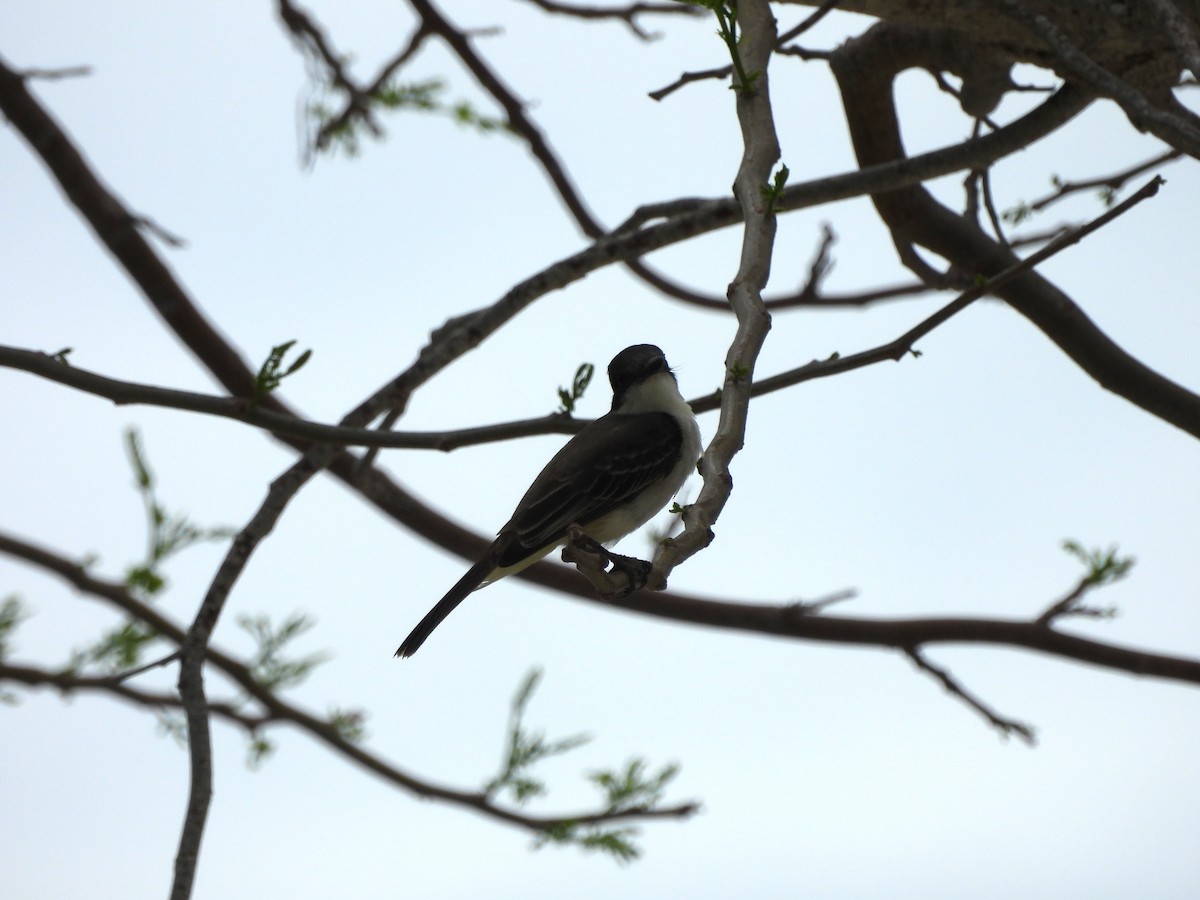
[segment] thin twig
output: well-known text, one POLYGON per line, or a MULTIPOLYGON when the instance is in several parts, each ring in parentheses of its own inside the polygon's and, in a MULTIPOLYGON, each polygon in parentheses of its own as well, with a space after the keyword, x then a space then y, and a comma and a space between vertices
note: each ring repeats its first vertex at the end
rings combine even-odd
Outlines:
POLYGON ((1136 165, 1110 175, 1076 181, 1063 181, 1058 183, 1055 191, 1029 204, 1028 209, 1032 212, 1041 211, 1069 195, 1082 191, 1100 189, 1118 190, 1133 178, 1183 157, 1182 151, 1173 149, 1136 165))
POLYGON ((960 700, 980 715, 994 727, 1005 737, 1015 735, 1032 747, 1036 742, 1035 730, 1028 724, 1001 716, 979 699, 962 687, 948 671, 928 661, 917 646, 903 648, 904 652, 917 668, 929 674, 937 680, 948 693, 960 700))
MULTIPOLYGON (((964 291, 954 300, 895 339, 871 349, 846 356, 837 355, 825 360, 811 362, 803 366, 757 381, 751 389, 755 397, 809 380, 841 373, 888 360, 899 360, 912 351, 916 342, 984 295, 994 291, 1102 227, 1143 201, 1155 195, 1164 181, 1156 175, 1133 195, 1091 221, 1052 240, 1043 248, 1000 272, 964 291)), ((716 408, 720 401, 720 391, 692 401, 693 409, 700 411, 716 408)))
MULTIPOLYGON (((788 42, 795 39, 814 26, 839 4, 840 0, 827 0, 797 25, 776 37, 775 52, 787 55, 796 55, 810 58, 821 55, 794 48, 784 47, 788 42)), ((688 84, 703 80, 722 80, 729 77, 733 71, 732 64, 719 67, 681 74, 676 81, 659 89, 649 92, 648 96, 658 102, 688 84)))
POLYGON ((606 7, 584 6, 564 3, 553 0, 526 0, 546 12, 593 21, 615 19, 623 21, 640 40, 649 41, 661 38, 661 33, 645 31, 636 21, 639 15, 657 14, 694 16, 700 14, 700 9, 679 2, 667 3, 656 3, 636 2, 623 7, 606 7))

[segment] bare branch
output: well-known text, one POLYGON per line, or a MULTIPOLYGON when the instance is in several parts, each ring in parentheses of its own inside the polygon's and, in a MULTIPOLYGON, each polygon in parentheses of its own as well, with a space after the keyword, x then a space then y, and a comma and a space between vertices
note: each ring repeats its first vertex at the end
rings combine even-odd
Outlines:
MULTIPOLYGON (((182 703, 177 694, 150 691, 130 686, 109 676, 88 676, 62 670, 50 671, 34 667, 11 665, 0 661, 0 681, 11 681, 31 688, 42 687, 56 688, 63 696, 78 692, 98 693, 114 696, 137 706, 161 710, 182 708, 182 703)), ((213 702, 209 704, 210 712, 231 723, 253 732, 269 722, 269 718, 246 714, 235 704, 227 702, 213 702)))
MULTIPOLYGON (((823 361, 813 361, 805 365, 755 382, 751 392, 757 396, 813 379, 838 374, 888 360, 897 361, 912 352, 916 342, 960 312, 983 295, 998 291, 1052 256, 1073 245, 1143 201, 1155 195, 1164 180, 1156 176, 1125 201, 1078 228, 1061 234, 1041 249, 989 279, 981 279, 977 284, 963 292, 951 302, 892 341, 868 350, 846 356, 836 355, 823 361)), ((697 412, 716 408, 720 401, 720 393, 715 393, 692 401, 691 405, 697 412)))
MULTIPOLYGON (((1107 389, 1194 436, 1200 437, 1200 397, 1149 368, 1124 350, 1095 325, 1070 297, 1035 272, 995 292, 1059 346, 1077 365, 1107 389)), ((927 65, 931 58, 941 58, 947 38, 906 32, 897 34, 878 24, 862 36, 840 46, 831 65, 838 80, 857 155, 864 166, 904 158, 891 84, 904 69, 927 65)), ((961 272, 986 276, 1011 266, 1013 254, 936 200, 922 186, 872 193, 872 200, 900 248, 917 244, 947 259, 961 272)), ((984 142, 1008 130, 1004 128, 979 140, 984 142)))
POLYGON ((187 723, 187 740, 191 766, 187 807, 179 842, 172 893, 173 900, 185 900, 190 897, 202 838, 212 798, 212 750, 208 701, 205 690, 203 668, 210 638, 230 593, 254 551, 273 529, 288 503, 308 480, 329 462, 333 451, 325 445, 316 445, 271 484, 268 495, 248 523, 235 537, 212 581, 181 645, 178 685, 187 723))
POLYGON ((558 2, 554 0, 527 0, 548 13, 557 14, 588 20, 598 20, 615 19, 622 20, 639 39, 649 41, 661 37, 661 33, 647 32, 638 24, 637 16, 650 14, 695 16, 701 13, 699 9, 679 2, 667 3, 654 3, 636 2, 623 7, 603 7, 583 6, 558 2))
POLYGON ((948 671, 928 661, 916 646, 905 648, 905 653, 917 668, 929 674, 937 680, 948 693, 960 700, 984 718, 1005 737, 1015 735, 1031 746, 1037 742, 1034 729, 1028 724, 1001 716, 963 687, 948 671))
MULTIPOLYGON (((908 298, 929 293, 932 289, 921 281, 848 293, 828 294, 820 292, 820 282, 832 267, 829 251, 833 237, 823 237, 810 268, 809 278, 799 289, 790 293, 764 297, 763 302, 767 310, 773 312, 783 310, 806 308, 852 308, 859 309, 884 301, 908 298)), ((701 293, 684 287, 662 275, 641 260, 626 263, 627 267, 644 281, 665 295, 696 307, 731 313, 727 297, 701 293)), ((828 226, 824 226, 824 234, 831 235, 828 226)))
POLYGON ((525 139, 532 153, 550 179, 556 191, 583 232, 591 238, 597 238, 605 231, 585 205, 561 162, 540 130, 526 114, 524 105, 475 51, 465 33, 455 27, 427 0, 409 0, 410 5, 420 17, 425 28, 442 38, 472 74, 483 89, 504 109, 510 129, 525 139))

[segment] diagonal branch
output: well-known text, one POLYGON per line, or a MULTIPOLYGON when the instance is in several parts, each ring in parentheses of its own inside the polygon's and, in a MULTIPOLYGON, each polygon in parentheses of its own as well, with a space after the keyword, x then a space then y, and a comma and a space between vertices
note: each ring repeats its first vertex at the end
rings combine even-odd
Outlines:
POLYGON ((1031 746, 1036 743, 1035 731, 1030 725, 1016 720, 1001 716, 982 701, 964 688, 949 671, 930 662, 920 651, 918 647, 907 647, 904 652, 918 669, 927 673, 940 683, 947 692, 961 701, 976 712, 1005 737, 1015 735, 1031 746))
MULTIPOLYGON (((1034 271, 1002 288, 995 293, 1048 336, 1068 357, 1106 389, 1192 435, 1200 438, 1200 396, 1173 382, 1131 356, 1096 326, 1069 296, 1034 271)), ((940 59, 945 47, 927 36, 876 25, 862 36, 843 44, 830 60, 840 88, 856 153, 864 167, 904 158, 892 89, 893 79, 907 68, 927 66, 940 59)), ((872 200, 899 247, 920 245, 951 261, 961 272, 989 276, 1013 264, 1015 255, 938 201, 922 186, 914 186, 872 194, 872 200)))
MULTIPOLYGON (((584 813, 577 815, 543 816, 529 815, 495 804, 484 793, 451 789, 413 776, 344 736, 331 722, 285 700, 259 683, 246 665, 210 645, 207 650, 207 662, 227 676, 260 705, 265 712, 246 721, 263 723, 287 722, 333 751, 396 787, 420 797, 438 800, 473 809, 493 819, 520 827, 536 834, 572 822, 591 824, 620 820, 686 817, 696 811, 694 803, 648 810, 635 808, 616 813, 584 813)), ((123 585, 95 578, 83 567, 53 552, 0 532, 0 552, 25 561, 60 577, 83 594, 103 600, 110 605, 145 622, 160 636, 180 646, 186 642, 187 634, 180 626, 127 592, 123 585)), ((99 681, 123 687, 117 679, 105 678, 99 681)), ((223 715, 222 704, 210 704, 210 709, 223 715)))
POLYGON ((598 238, 604 230, 586 206, 561 162, 536 124, 527 116, 524 105, 474 49, 467 35, 453 25, 434 5, 431 0, 409 0, 409 4, 421 19, 424 27, 441 38, 468 69, 482 88, 504 109, 511 130, 525 139, 532 153, 553 184, 556 191, 583 232, 591 238, 598 238))

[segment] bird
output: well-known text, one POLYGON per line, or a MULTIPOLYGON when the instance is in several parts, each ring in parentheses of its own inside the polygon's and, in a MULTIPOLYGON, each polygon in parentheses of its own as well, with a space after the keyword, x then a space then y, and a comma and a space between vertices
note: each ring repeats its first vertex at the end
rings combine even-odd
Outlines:
POLYGON ((524 569, 566 542, 568 526, 576 524, 596 543, 609 544, 639 528, 666 506, 696 467, 701 451, 700 432, 693 411, 679 391, 677 381, 661 349, 653 344, 637 344, 618 352, 607 368, 613 394, 610 412, 587 424, 556 453, 537 476, 485 553, 421 620, 396 651, 396 657, 412 657, 433 631, 472 591, 524 569))

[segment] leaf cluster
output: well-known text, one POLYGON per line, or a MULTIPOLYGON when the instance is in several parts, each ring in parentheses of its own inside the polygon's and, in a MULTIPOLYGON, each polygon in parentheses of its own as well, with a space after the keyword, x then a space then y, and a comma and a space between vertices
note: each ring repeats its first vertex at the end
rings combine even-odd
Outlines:
POLYGON ((1062 546, 1065 551, 1080 561, 1087 569, 1086 581, 1089 586, 1097 587, 1111 584, 1125 577, 1137 561, 1134 556, 1118 556, 1118 549, 1115 545, 1106 550, 1095 549, 1089 550, 1085 549, 1080 542, 1069 539, 1063 542, 1062 546))
POLYGON ((781 163, 779 168, 775 173, 770 184, 760 185, 760 192, 767 205, 766 213, 771 214, 777 214, 785 211, 782 205, 782 200, 790 172, 787 166, 781 163))
POLYGON ((754 92, 754 84, 762 73, 758 72, 747 73, 743 66, 739 52, 738 5, 736 0, 683 0, 691 5, 706 9, 713 13, 718 23, 718 35, 728 49, 737 78, 729 88, 736 91, 750 93, 754 92))
POLYGON ((482 134, 511 130, 506 120, 481 113, 467 100, 449 101, 444 99, 449 86, 440 78, 408 82, 393 80, 382 84, 372 92, 357 97, 359 115, 336 114, 323 103, 311 103, 307 112, 319 129, 318 150, 341 150, 351 157, 356 156, 360 150, 362 133, 365 129, 377 137, 383 135, 381 130, 368 124, 370 115, 374 110, 397 111, 412 111, 445 116, 458 124, 482 134))
POLYGON ((11 637, 22 620, 28 618, 28 614, 18 597, 11 594, 0 603, 0 661, 5 660, 11 649, 11 637))
MULTIPOLYGON (((541 670, 534 667, 521 684, 512 701, 504 762, 498 775, 485 785, 484 792, 489 799, 506 790, 511 792, 515 801, 520 804, 546 794, 545 784, 530 773, 531 768, 541 761, 577 748, 591 740, 586 734, 549 741, 543 733, 528 730, 523 723, 528 704, 542 676, 541 670)), ((679 765, 671 763, 652 775, 645 760, 634 758, 620 770, 599 770, 586 776, 603 793, 605 815, 616 815, 634 810, 649 811, 659 803, 668 783, 678 774, 679 765)), ((544 828, 534 842, 535 850, 550 844, 575 846, 585 850, 605 852, 622 863, 637 859, 641 852, 635 841, 641 832, 637 827, 607 825, 602 822, 583 822, 564 820, 544 828)))
POLYGON ((237 624, 255 640, 256 648, 248 666, 255 680, 263 687, 270 690, 277 690, 295 686, 305 678, 319 665, 328 660, 328 654, 314 653, 293 658, 286 657, 282 652, 289 643, 312 628, 314 621, 302 613, 291 613, 276 628, 266 614, 253 615, 243 614, 237 617, 237 624))
POLYGON ((289 340, 272 348, 253 380, 253 396, 256 401, 276 390, 284 379, 294 374, 308 362, 312 354, 312 349, 306 349, 284 369, 283 362, 287 354, 295 344, 296 340, 289 340))
POLYGON ((576 403, 581 399, 592 380, 595 368, 592 363, 583 363, 577 369, 570 388, 558 387, 558 394, 560 401, 560 406, 557 412, 567 415, 572 415, 575 410, 576 403))
POLYGON ((484 786, 484 793, 491 798, 506 790, 510 791, 518 804, 523 804, 535 797, 546 795, 545 783, 531 775, 530 768, 546 759, 568 752, 590 741, 591 737, 582 734, 551 741, 547 740, 544 733, 526 729, 523 720, 529 702, 542 676, 540 668, 533 668, 521 684, 512 700, 504 761, 499 773, 484 786))

